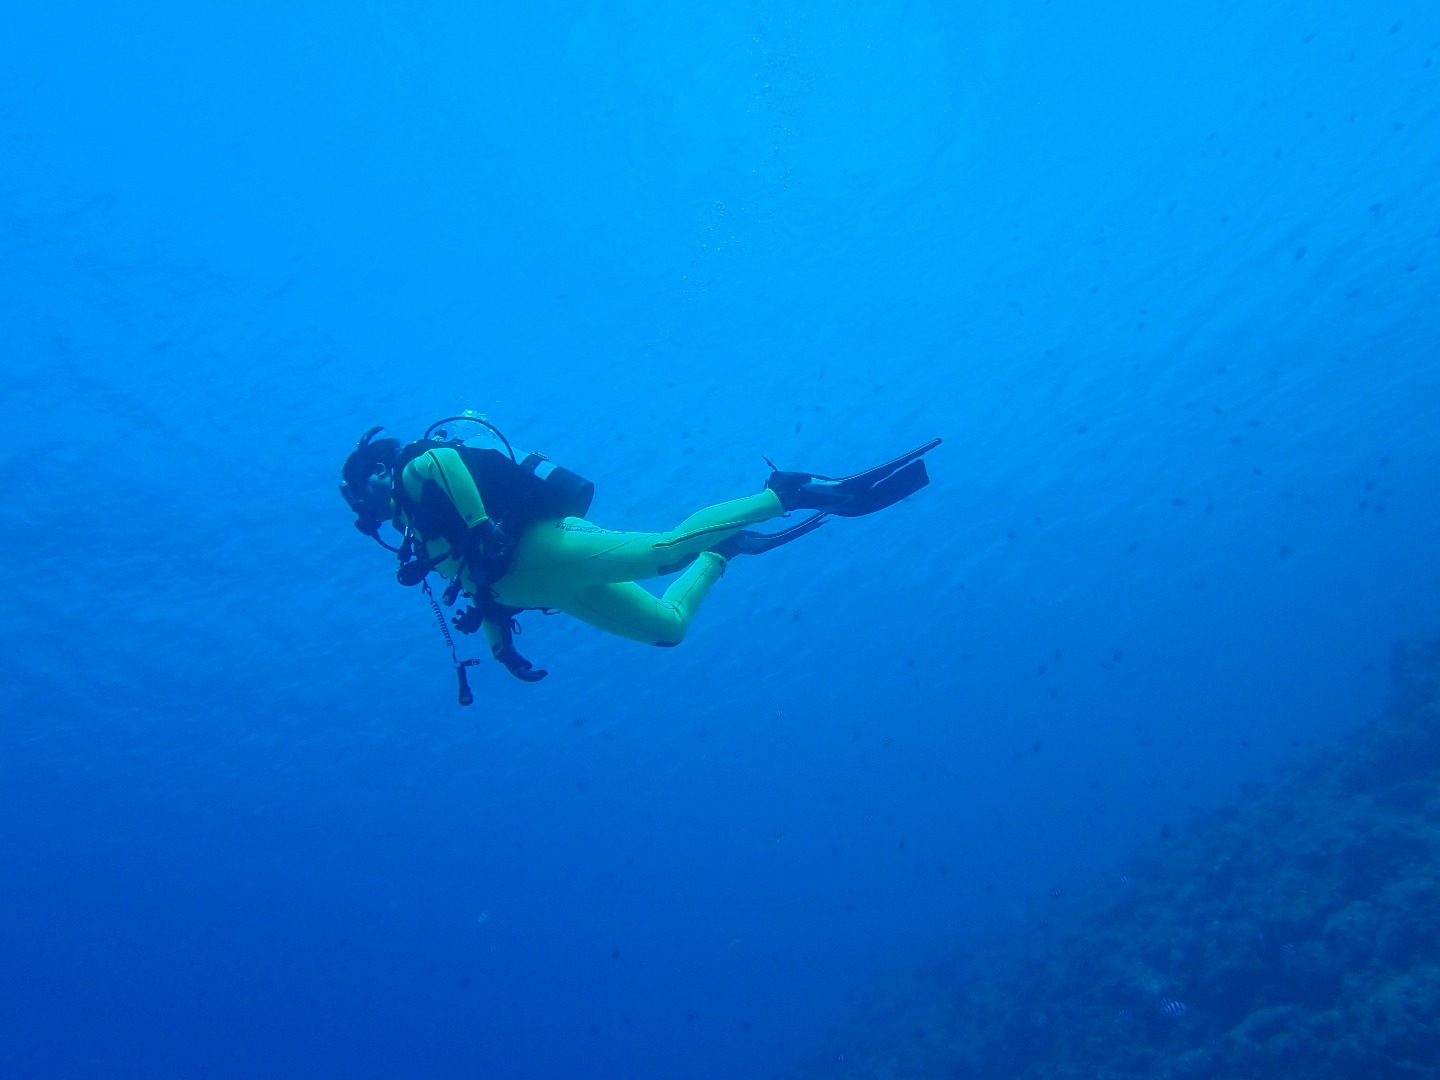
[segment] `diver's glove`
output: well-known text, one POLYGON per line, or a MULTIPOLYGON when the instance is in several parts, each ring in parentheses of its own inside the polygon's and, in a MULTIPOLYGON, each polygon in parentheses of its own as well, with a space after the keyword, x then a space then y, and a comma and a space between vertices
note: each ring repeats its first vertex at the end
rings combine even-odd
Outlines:
POLYGON ((518 653, 511 642, 507 641, 492 646, 492 656, 507 668, 510 673, 523 681, 532 683, 540 681, 547 676, 548 671, 540 669, 535 669, 532 664, 518 653))
POLYGON ((480 629, 484 621, 482 613, 474 605, 459 609, 450 620, 452 624, 460 633, 471 634, 480 629))
POLYGON ((488 517, 471 528, 470 534, 479 541, 466 561, 468 567, 478 580, 491 584, 503 576, 508 569, 516 547, 516 541, 506 533, 488 517))

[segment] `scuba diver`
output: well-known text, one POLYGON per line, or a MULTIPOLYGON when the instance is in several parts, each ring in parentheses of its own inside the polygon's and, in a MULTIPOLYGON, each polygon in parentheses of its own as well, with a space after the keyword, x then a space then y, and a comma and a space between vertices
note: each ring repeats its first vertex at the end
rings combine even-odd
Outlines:
POLYGON ((465 669, 479 660, 458 658, 446 618, 427 584, 432 571, 449 580, 441 601, 450 607, 463 595, 470 605, 456 609, 448 623, 463 633, 483 632, 493 657, 517 677, 531 683, 547 676, 516 651, 517 616, 526 609, 566 613, 609 633, 657 646, 679 645, 699 605, 734 557, 766 553, 813 531, 833 517, 859 517, 889 507, 929 483, 923 456, 940 443, 938 438, 887 463, 843 479, 773 469, 761 492, 700 509, 666 532, 624 532, 599 527, 587 520, 595 485, 537 453, 518 455, 503 434, 483 417, 467 414, 437 421, 414 443, 379 437, 380 426, 367 430, 343 465, 340 492, 356 515, 355 528, 397 555, 400 584, 423 587, 456 664, 462 706, 471 702, 465 669), (812 514, 777 532, 758 532, 745 527, 807 509, 812 514), (680 575, 658 598, 637 582, 676 573, 680 575), (401 536, 397 547, 385 542, 379 531, 387 521, 401 536), (477 435, 462 435, 466 424, 479 429, 477 435))

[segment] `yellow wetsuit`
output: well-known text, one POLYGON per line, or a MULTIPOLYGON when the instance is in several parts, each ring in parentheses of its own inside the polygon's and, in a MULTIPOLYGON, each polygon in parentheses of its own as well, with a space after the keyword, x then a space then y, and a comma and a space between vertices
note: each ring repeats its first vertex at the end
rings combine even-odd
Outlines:
MULTIPOLYGON (((781 499, 770 489, 763 492, 700 509, 666 532, 625 532, 608 530, 576 517, 542 519, 529 525, 518 538, 513 561, 507 573, 490 587, 476 581, 443 538, 423 538, 426 556, 439 560, 434 569, 453 580, 458 573, 464 590, 482 598, 490 591, 499 603, 513 608, 548 608, 561 611, 609 633, 655 645, 676 645, 683 639, 695 612, 712 585, 723 574, 727 560, 708 549, 744 527, 782 515, 781 499), (636 583, 684 569, 659 598, 636 583)), ((405 466, 401 479, 408 496, 418 504, 426 481, 433 481, 448 497, 469 529, 488 521, 483 498, 458 451, 440 446, 422 454, 405 466)), ((483 627, 492 651, 502 639, 503 628, 487 620, 483 627)))

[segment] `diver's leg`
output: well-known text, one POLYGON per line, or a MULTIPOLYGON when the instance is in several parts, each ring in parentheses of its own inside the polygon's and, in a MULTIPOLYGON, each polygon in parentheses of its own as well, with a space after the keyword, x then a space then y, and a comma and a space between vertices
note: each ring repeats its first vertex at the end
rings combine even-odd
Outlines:
POLYGON ((602 584, 585 589, 561 606, 564 612, 609 633, 649 644, 671 646, 680 644, 696 611, 711 587, 722 576, 726 564, 724 558, 709 552, 700 554, 659 599, 633 582, 602 584))
POLYGON ((742 526, 768 520, 785 513, 780 498, 775 492, 767 489, 757 494, 706 507, 690 515, 675 528, 654 538, 651 546, 658 558, 669 563, 682 562, 728 537, 742 526))
POLYGON ((707 507, 689 516, 674 529, 663 532, 626 532, 606 530, 576 517, 534 524, 521 536, 510 572, 494 586, 498 600, 515 607, 554 607, 566 610, 568 599, 593 586, 641 580, 672 573, 690 564, 696 555, 716 545, 746 525, 764 521, 782 514, 780 498, 768 489, 757 494, 707 507))

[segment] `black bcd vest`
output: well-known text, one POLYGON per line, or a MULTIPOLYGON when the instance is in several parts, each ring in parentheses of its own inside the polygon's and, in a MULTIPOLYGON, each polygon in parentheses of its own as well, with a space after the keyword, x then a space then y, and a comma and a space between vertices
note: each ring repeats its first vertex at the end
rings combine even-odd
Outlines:
POLYGON ((593 497, 593 485, 575 474, 550 464, 541 454, 529 454, 518 463, 502 450, 436 441, 418 441, 403 448, 395 468, 394 498, 419 537, 426 541, 443 538, 457 555, 464 556, 473 540, 464 519, 438 484, 427 479, 418 502, 409 496, 403 484, 403 469, 430 449, 447 448, 457 451, 477 486, 488 516, 509 536, 516 539, 535 521, 586 515, 593 497))

